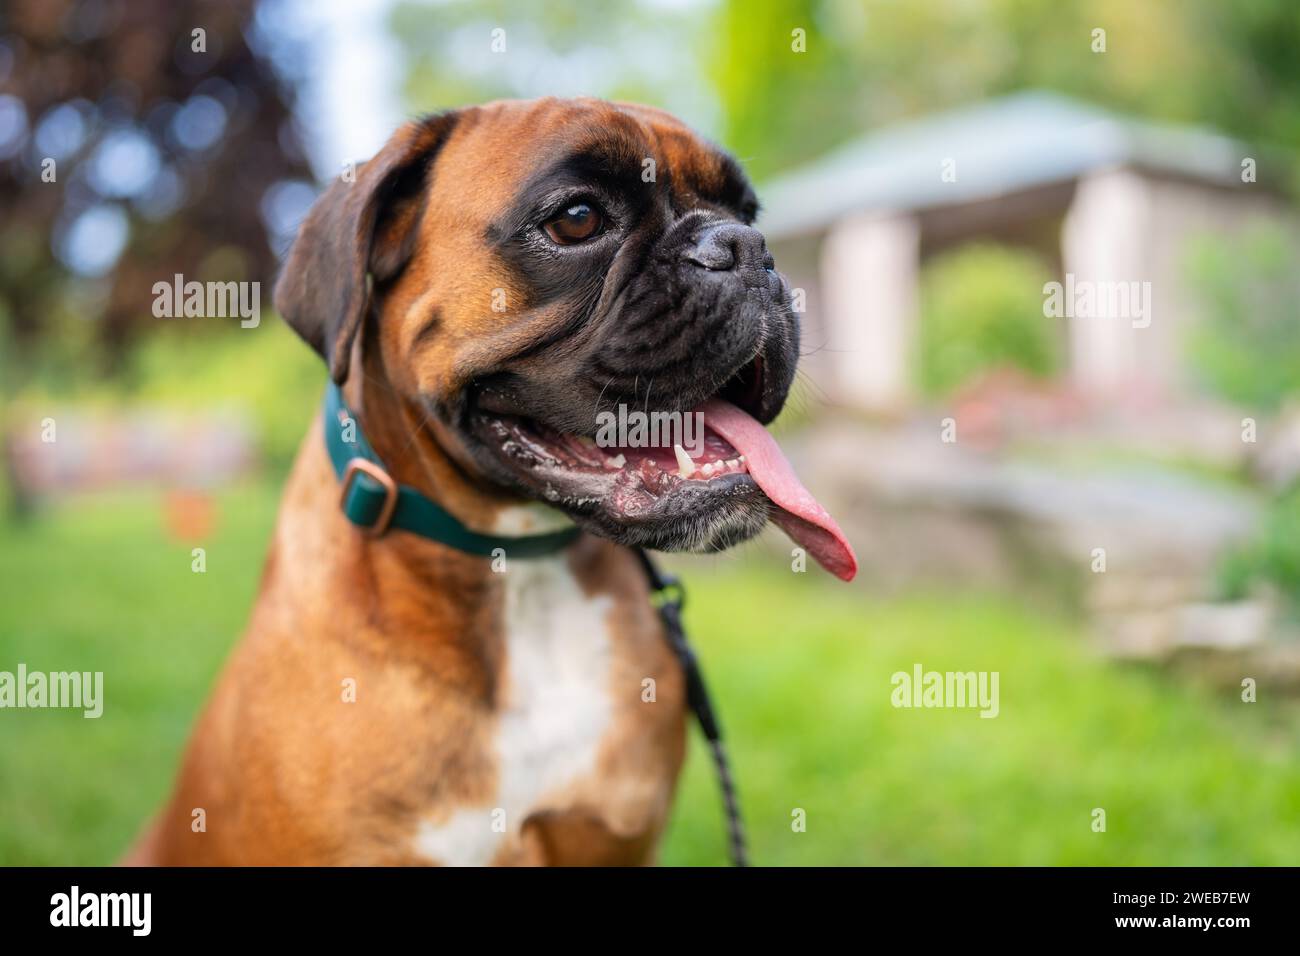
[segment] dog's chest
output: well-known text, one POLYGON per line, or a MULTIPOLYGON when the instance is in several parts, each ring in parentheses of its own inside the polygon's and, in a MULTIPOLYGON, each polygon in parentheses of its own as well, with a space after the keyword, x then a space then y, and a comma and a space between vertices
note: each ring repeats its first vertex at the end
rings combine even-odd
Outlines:
POLYGON ((490 863, 504 844, 514 840, 530 814, 568 807, 576 790, 596 773, 602 745, 614 719, 611 670, 614 650, 609 618, 613 604, 609 595, 586 595, 562 558, 510 562, 503 576, 504 677, 490 739, 495 775, 495 794, 490 806, 463 807, 422 824, 417 836, 418 853, 449 866, 490 863))

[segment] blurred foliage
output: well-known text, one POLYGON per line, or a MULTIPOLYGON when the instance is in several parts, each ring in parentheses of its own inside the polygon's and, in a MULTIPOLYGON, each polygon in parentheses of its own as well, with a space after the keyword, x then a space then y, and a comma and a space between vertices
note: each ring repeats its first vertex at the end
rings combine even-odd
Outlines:
POLYGON ((1029 87, 1051 89, 1126 112, 1164 120, 1210 124, 1253 141, 1300 148, 1300 5, 1291 0, 1253 0, 1247 4, 1203 0, 930 0, 722 0, 710 34, 717 47, 705 62, 708 77, 719 96, 724 125, 720 138, 760 177, 819 155, 829 147, 882 124, 1029 87), (1106 53, 1092 52, 1092 30, 1106 30, 1106 53), (792 30, 806 30, 806 53, 792 50, 792 30))
POLYGON ((1262 586, 1274 589, 1284 598, 1293 614, 1300 615, 1300 484, 1278 496, 1269 506, 1258 525, 1254 540, 1225 559, 1220 570, 1220 583, 1225 599, 1243 599, 1262 586))
POLYGON ((1056 371, 1059 361, 1058 325, 1054 319, 1044 316, 1042 288, 1052 277, 1045 263, 1030 252, 989 244, 972 244, 937 256, 923 267, 921 277, 921 316, 917 354, 918 380, 926 394, 941 397, 983 372, 1008 366, 1040 378, 1056 371))
POLYGON ((1189 282, 1206 314, 1190 333, 1189 351, 1193 367, 1214 391, 1233 402, 1272 412, 1290 395, 1300 394, 1300 278, 1295 269, 1300 257, 1300 242, 1278 227, 1261 226, 1230 241, 1215 237, 1197 239, 1189 257, 1189 282))
POLYGON ((319 408, 327 373, 320 357, 276 316, 267 316, 259 327, 216 338, 202 349, 195 349, 185 335, 155 336, 133 355, 131 367, 124 379, 124 396, 135 401, 162 406, 172 410, 200 410, 211 406, 213 395, 238 405, 251 414, 258 430, 260 452, 271 465, 282 471, 292 462, 307 426, 319 408))
POLYGON ((184 325, 195 320, 175 319, 127 353, 122 370, 108 378, 77 377, 74 363, 56 366, 11 397, 11 410, 44 409, 74 402, 88 409, 110 410, 132 405, 164 407, 173 412, 202 412, 225 403, 249 414, 256 428, 261 455, 278 473, 286 470, 320 401, 327 375, 319 356, 300 340, 278 317, 267 314, 257 328, 241 329, 233 318, 234 331, 204 336, 199 348, 196 333, 184 325))
POLYGON ((693 5, 625 0, 560 0, 546 5, 544 15, 529 0, 451 0, 437 5, 408 0, 396 7, 390 26, 408 58, 406 101, 415 110, 439 109, 504 96, 587 94, 640 100, 676 111, 733 150, 756 178, 764 178, 883 124, 1030 87, 1048 88, 1122 111, 1159 119, 1213 125, 1252 141, 1300 148, 1300 6, 1291 0, 1257 0, 1241 5, 1212 0, 890 0, 718 0, 693 5), (493 54, 489 38, 493 29, 504 28, 508 55, 493 54), (1106 52, 1092 52, 1092 30, 1106 29, 1106 52))
POLYGON ((256 0, 213 3, 200 0, 10 0, 0 20, 0 222, 0 291, 7 384, 43 371, 59 374, 74 355, 84 377, 115 369, 135 331, 152 322, 153 285, 182 273, 187 280, 261 281, 269 288, 278 260, 264 222, 268 194, 285 183, 310 178, 290 113, 291 99, 267 58, 250 47, 256 0))
POLYGON ((588 95, 650 103, 702 121, 707 110, 697 78, 697 64, 711 55, 714 38, 703 29, 705 7, 620 0, 551 0, 543 8, 531 0, 445 0, 432 9, 427 2, 399 2, 390 16, 390 28, 406 58, 404 97, 413 110, 428 111, 474 104, 493 99, 588 95))

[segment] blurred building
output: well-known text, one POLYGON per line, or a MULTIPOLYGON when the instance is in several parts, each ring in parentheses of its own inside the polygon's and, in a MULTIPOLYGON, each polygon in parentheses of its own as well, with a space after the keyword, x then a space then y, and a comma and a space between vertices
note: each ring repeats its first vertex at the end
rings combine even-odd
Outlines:
POLYGON ((1031 91, 872 133, 764 186, 762 225, 784 273, 807 295, 807 366, 832 402, 876 412, 905 407, 912 396, 920 269, 931 255, 976 239, 1033 249, 1047 262, 1064 285, 1149 281, 1150 307, 1142 318, 1061 317, 1060 322, 1071 381, 1084 395, 1121 395, 1132 385, 1153 396, 1176 395, 1191 383, 1182 356, 1188 323, 1195 321, 1197 306, 1185 280, 1185 240, 1198 233, 1234 231, 1251 220, 1289 217, 1287 203, 1267 184, 1278 182, 1277 169, 1249 147, 1208 130, 1135 120, 1053 94, 1031 91))

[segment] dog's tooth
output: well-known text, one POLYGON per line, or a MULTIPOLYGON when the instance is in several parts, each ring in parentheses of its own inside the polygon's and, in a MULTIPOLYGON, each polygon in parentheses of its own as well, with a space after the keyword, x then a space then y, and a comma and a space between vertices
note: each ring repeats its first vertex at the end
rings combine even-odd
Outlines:
POLYGON ((615 470, 620 469, 626 464, 626 459, 625 455, 620 453, 619 455, 604 459, 604 467, 615 470))
POLYGON ((596 443, 592 437, 584 435, 578 436, 578 441, 584 446, 590 448, 596 448, 596 443))
POLYGON ((716 468, 712 462, 704 465, 701 469, 703 476, 707 478, 712 477, 716 470, 720 472, 721 468, 716 468))
POLYGON ((680 444, 674 444, 674 451, 678 465, 679 475, 684 478, 689 478, 696 472, 696 465, 689 455, 680 444))

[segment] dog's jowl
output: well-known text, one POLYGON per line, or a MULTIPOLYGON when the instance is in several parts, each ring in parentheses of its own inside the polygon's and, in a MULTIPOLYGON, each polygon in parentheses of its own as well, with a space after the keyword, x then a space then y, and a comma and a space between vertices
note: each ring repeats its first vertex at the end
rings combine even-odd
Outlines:
POLYGON ((287 486, 252 620, 196 726, 171 799, 131 854, 132 862, 167 864, 625 864, 653 862, 684 754, 684 678, 663 634, 633 547, 712 552, 749 539, 771 519, 835 575, 852 578, 856 562, 837 526, 802 486, 763 426, 780 412, 795 371, 799 331, 788 288, 754 226, 758 201, 736 162, 660 110, 590 99, 496 103, 433 116, 400 128, 375 158, 324 192, 301 227, 275 292, 277 311, 324 359, 338 392, 307 434, 287 486), (703 433, 656 443, 595 441, 600 425, 621 408, 702 421, 703 433))

